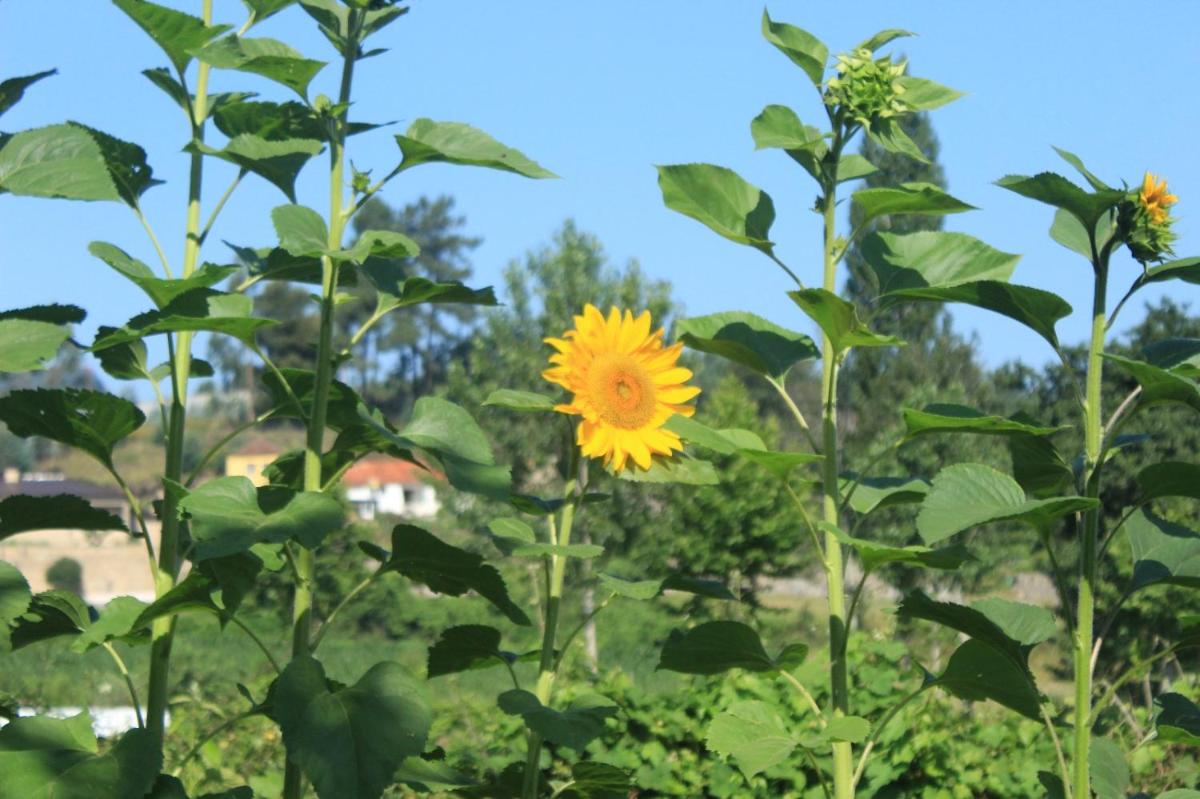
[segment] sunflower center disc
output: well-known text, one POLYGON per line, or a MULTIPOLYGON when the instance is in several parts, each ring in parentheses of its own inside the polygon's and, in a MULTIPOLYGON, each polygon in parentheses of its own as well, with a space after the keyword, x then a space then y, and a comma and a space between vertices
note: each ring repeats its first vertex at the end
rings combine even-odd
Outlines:
POLYGON ((599 361, 594 368, 595 399, 602 419, 612 425, 626 429, 635 429, 643 427, 653 418, 655 407, 655 397, 654 384, 643 367, 630 357, 614 355, 599 361))

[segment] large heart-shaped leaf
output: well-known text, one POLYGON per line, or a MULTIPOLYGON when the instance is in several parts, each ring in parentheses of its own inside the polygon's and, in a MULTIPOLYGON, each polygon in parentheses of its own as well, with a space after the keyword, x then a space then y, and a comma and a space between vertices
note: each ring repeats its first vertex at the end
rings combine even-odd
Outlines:
POLYGON ((1138 383, 1143 391, 1137 401, 1139 409, 1166 403, 1176 403, 1185 405, 1200 413, 1200 389, 1195 381, 1181 375, 1146 362, 1105 353, 1104 357, 1132 376, 1138 383))
POLYGON ((311 158, 321 152, 324 147, 319 140, 291 139, 279 141, 268 140, 251 134, 241 134, 229 140, 223 148, 217 149, 198 141, 191 142, 186 149, 190 152, 196 152, 221 159, 260 176, 280 189, 290 201, 295 201, 295 181, 299 173, 311 158))
POLYGON ((66 635, 76 635, 87 629, 91 622, 89 609, 77 595, 65 590, 54 589, 36 594, 30 599, 27 611, 16 620, 10 633, 11 647, 16 649, 48 639, 66 635))
POLYGON ((953 465, 942 470, 934 479, 917 518, 917 529, 926 544, 936 543, 964 530, 983 524, 1002 521, 1018 521, 1040 528, 1050 524, 1065 515, 1097 507, 1098 501, 1084 497, 1062 497, 1028 500, 1020 485, 1012 478, 986 465, 969 463, 953 465))
POLYGON ((318 72, 324 67, 326 62, 306 58, 282 41, 266 38, 245 38, 232 34, 200 47, 190 46, 188 52, 200 60, 216 68, 235 70, 259 75, 281 84, 293 90, 302 98, 306 98, 308 85, 318 72))
POLYGON ((154 179, 143 148, 74 122, 61 124, 20 132, 0 141, 0 191, 8 191, 15 195, 90 201, 118 201, 136 207, 142 193, 160 181, 154 179))
POLYGON ((86 712, 64 720, 41 716, 18 718, 0 729, 0 787, 3 796, 24 799, 127 799, 144 796, 155 782, 163 761, 148 732, 140 729, 129 730, 101 755, 92 727, 92 719, 86 712))
POLYGON ((111 469, 113 449, 117 443, 138 429, 145 422, 145 416, 134 403, 111 394, 85 389, 51 389, 18 390, 0 398, 0 419, 13 435, 20 437, 38 436, 83 450, 111 469))
POLYGON ((819 350, 810 337, 781 327, 753 314, 745 312, 724 312, 679 320, 676 324, 676 331, 680 340, 690 348, 720 356, 746 367, 777 383, 782 383, 788 372, 796 363, 819 357, 819 350))
POLYGON ((1162 694, 1155 698, 1155 716, 1154 720, 1157 739, 1169 743, 1175 743, 1195 747, 1200 745, 1200 708, 1188 698, 1180 694, 1171 692, 1162 694))
POLYGON ((331 686, 320 663, 308 656, 292 659, 274 686, 273 713, 280 726, 289 759, 301 767, 321 799, 378 799, 405 758, 419 756, 424 748, 432 718, 423 686, 396 663, 382 661, 371 668, 352 686, 338 688, 331 686))
POLYGON ((1125 799, 1130 785, 1131 775, 1122 747, 1109 738, 1097 737, 1091 741, 1088 757, 1088 762, 1092 786, 1098 799, 1125 799))
MULTIPOLYGON (((781 105, 768 105, 751 123, 751 133, 757 149, 772 148, 782 149, 817 181, 822 181, 824 177, 824 163, 828 150, 824 134, 816 128, 804 125, 792 109, 781 105)), ((868 161, 865 166, 847 156, 838 166, 838 180, 852 179, 875 171, 868 161)), ((865 162, 861 156, 855 157, 865 162)))
POLYGON ((207 288, 196 288, 184 292, 159 309, 140 314, 131 319, 119 329, 107 328, 93 343, 93 351, 128 343, 149 336, 183 331, 220 333, 234 337, 248 344, 253 344, 255 332, 263 327, 274 325, 276 321, 253 316, 253 299, 243 294, 223 292, 207 288))
POLYGON ((996 185, 1024 196, 1064 210, 1076 217, 1086 230, 1094 230, 1101 217, 1117 206, 1126 196, 1123 191, 1103 190, 1090 193, 1058 174, 1044 171, 1034 176, 1010 175, 996 181, 996 185))
POLYGON ((732 758, 747 779, 785 761, 798 744, 798 740, 790 733, 784 720, 773 706, 757 700, 735 702, 713 719, 707 730, 706 741, 707 749, 732 758))
POLYGON ((490 602, 516 624, 527 625, 531 623, 528 617, 510 598, 503 578, 493 566, 485 563, 482 557, 445 543, 421 528, 407 524, 399 524, 392 531, 392 553, 379 569, 383 571, 394 571, 439 593, 455 596, 460 596, 472 589, 490 602))
POLYGON ((395 136, 404 158, 396 171, 402 171, 421 164, 442 162, 463 165, 486 167, 511 172, 531 178, 553 178, 558 177, 516 150, 503 145, 487 134, 466 124, 454 122, 439 122, 426 118, 414 120, 404 135, 395 136))
POLYGON ((1144 467, 1135 477, 1142 491, 1142 500, 1149 501, 1164 497, 1185 497, 1200 500, 1200 465, 1176 461, 1165 461, 1144 467))
POLYGON ((183 73, 191 59, 191 51, 200 48, 229 28, 228 25, 206 25, 202 19, 146 0, 113 0, 114 4, 143 29, 166 54, 177 72, 183 73))
POLYGON ((446 629, 429 649, 427 661, 427 678, 515 662, 516 658, 514 654, 500 651, 501 634, 499 630, 485 625, 461 625, 446 629))
POLYGON ((411 270, 401 262, 388 258, 369 258, 359 269, 376 289, 376 313, 386 313, 396 309, 422 303, 463 304, 492 306, 498 304, 492 288, 474 289, 456 281, 446 282, 434 282, 422 277, 409 275, 411 270))
POLYGON ((31 604, 32 596, 28 583, 20 571, 8 562, 0 561, 0 652, 8 651, 11 647, 9 626, 25 613, 31 604))
POLYGON ((863 258, 874 272, 881 300, 894 292, 915 288, 944 287, 981 280, 1008 281, 1021 256, 997 250, 979 240, 965 234, 936 231, 919 231, 907 234, 875 232, 863 239, 860 251, 863 258))
POLYGON ((223 477, 208 481, 179 501, 180 512, 189 520, 194 545, 193 560, 205 560, 248 551, 253 545, 261 543, 281 543, 293 538, 309 549, 316 548, 327 535, 341 528, 345 520, 344 509, 335 498, 319 492, 298 492, 279 486, 257 487, 246 477, 223 477))
POLYGON ((697 220, 718 234, 732 241, 750 246, 770 255, 774 245, 769 239, 770 228, 775 218, 774 205, 769 195, 746 181, 730 169, 709 164, 684 164, 658 167, 659 183, 665 205, 669 208, 697 220))
POLYGON ((757 633, 744 623, 730 621, 715 621, 704 623, 685 631, 674 629, 663 646, 657 668, 689 674, 717 674, 736 668, 759 672, 773 671, 779 667, 767 653, 757 633))

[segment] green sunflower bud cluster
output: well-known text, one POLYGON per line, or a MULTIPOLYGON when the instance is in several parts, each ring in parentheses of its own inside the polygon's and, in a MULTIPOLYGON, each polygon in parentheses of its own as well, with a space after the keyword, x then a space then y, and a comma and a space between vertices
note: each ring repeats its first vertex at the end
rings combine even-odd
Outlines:
POLYGON ((1134 258, 1140 262, 1161 261, 1166 257, 1173 254, 1172 244, 1177 236, 1172 229, 1175 219, 1170 216, 1169 209, 1178 199, 1173 195, 1169 194, 1165 180, 1160 181, 1148 172, 1140 189, 1131 192, 1118 208, 1118 227, 1121 240, 1125 242, 1134 258))
POLYGON ((858 49, 850 52, 838 54, 834 68, 836 75, 828 80, 824 96, 825 104, 835 108, 841 108, 847 117, 866 127, 874 120, 904 115, 912 110, 902 99, 905 88, 899 80, 907 70, 907 61, 896 62, 889 56, 874 59, 871 50, 858 49))

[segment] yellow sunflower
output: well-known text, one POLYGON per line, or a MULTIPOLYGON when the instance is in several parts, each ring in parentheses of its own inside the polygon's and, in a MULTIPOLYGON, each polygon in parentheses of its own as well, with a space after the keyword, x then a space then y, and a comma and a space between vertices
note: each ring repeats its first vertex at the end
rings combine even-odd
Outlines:
POLYGON ((1141 202, 1154 224, 1160 224, 1165 221, 1169 213, 1167 209, 1178 202, 1178 197, 1169 193, 1166 179, 1159 180, 1152 172, 1146 172, 1139 196, 1141 202))
POLYGON ((581 315, 574 317, 575 328, 564 333, 562 338, 545 339, 556 351, 542 377, 574 394, 569 403, 555 406, 558 412, 581 416, 576 439, 584 456, 600 458, 616 472, 634 466, 649 470, 654 455, 667 456, 683 449, 679 436, 662 427, 673 414, 692 416, 694 408, 684 404, 700 393, 700 389, 686 384, 693 372, 676 364, 683 344, 664 346, 664 330, 651 331, 651 317, 648 310, 635 318, 631 311, 612 308, 607 318, 594 306, 588 303, 581 315))

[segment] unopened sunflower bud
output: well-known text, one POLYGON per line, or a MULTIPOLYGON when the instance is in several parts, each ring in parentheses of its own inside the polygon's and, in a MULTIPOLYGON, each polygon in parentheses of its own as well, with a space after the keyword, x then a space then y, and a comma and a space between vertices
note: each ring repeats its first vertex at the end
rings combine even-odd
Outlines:
POLYGON ((1166 180, 1157 178, 1153 173, 1147 172, 1139 190, 1133 192, 1120 204, 1118 214, 1118 231, 1134 258, 1143 263, 1162 260, 1172 253, 1171 245, 1176 237, 1171 228, 1175 221, 1170 215, 1169 208, 1179 200, 1176 196, 1169 193, 1166 180))

